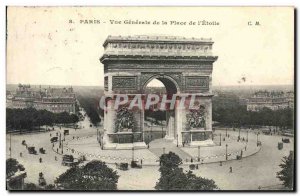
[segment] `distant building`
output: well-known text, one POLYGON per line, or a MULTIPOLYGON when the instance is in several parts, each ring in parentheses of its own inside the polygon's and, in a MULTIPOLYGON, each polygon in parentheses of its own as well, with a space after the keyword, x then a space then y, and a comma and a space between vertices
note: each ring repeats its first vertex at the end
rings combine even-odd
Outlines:
POLYGON ((248 99, 247 106, 247 111, 258 111, 262 109, 263 108, 268 108, 272 110, 276 110, 280 109, 289 108, 287 107, 293 108, 294 98, 294 92, 289 91, 291 92, 275 91, 270 92, 268 91, 259 91, 255 93, 254 93, 252 97, 248 99))
POLYGON ((19 84, 17 90, 14 92, 7 92, 7 97, 6 102, 8 108, 20 108, 20 109, 33 107, 38 110, 47 110, 51 112, 58 113, 62 112, 75 113, 75 109, 76 97, 72 87, 68 88, 54 88, 50 87, 42 89, 41 86, 37 89, 30 88, 30 85, 25 85, 19 84))

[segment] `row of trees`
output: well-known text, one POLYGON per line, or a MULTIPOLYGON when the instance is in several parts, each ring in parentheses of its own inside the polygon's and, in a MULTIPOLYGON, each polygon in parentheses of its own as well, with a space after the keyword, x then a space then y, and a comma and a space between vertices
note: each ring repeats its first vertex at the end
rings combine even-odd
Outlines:
MULTIPOLYGON (((59 176, 55 181, 55 185, 51 184, 47 184, 45 180, 41 184, 37 185, 33 183, 25 183, 23 189, 26 190, 86 190, 117 190, 117 184, 119 177, 117 174, 117 172, 110 168, 103 162, 95 160, 81 166, 73 167, 69 169, 64 173, 59 176)), ((7 178, 13 176, 16 172, 20 170, 25 171, 25 168, 15 159, 10 158, 6 160, 6 174, 7 178)), ((18 184, 10 183, 10 187, 14 190, 20 189, 20 186, 18 184)), ((40 178, 44 176, 40 173, 40 178)))
POLYGON ((256 126, 275 126, 284 129, 289 129, 293 128, 294 124, 294 111, 292 108, 288 108, 277 110, 272 110, 268 108, 264 108, 259 111, 247 111, 246 105, 240 105, 238 98, 234 96, 224 96, 218 97, 213 99, 213 121, 216 121, 226 126, 249 126, 247 127, 256 126))
POLYGON ((169 154, 165 154, 161 155, 160 160, 160 166, 159 170, 161 174, 159 180, 156 184, 155 189, 160 190, 214 190, 218 189, 218 188, 214 181, 212 180, 196 176, 190 171, 186 173, 178 166, 183 163, 179 156, 172 152, 167 153, 169 154))
POLYGON ((55 124, 66 124, 77 123, 79 120, 78 116, 74 114, 70 114, 66 112, 58 113, 53 113, 49 111, 45 110, 37 110, 33 108, 19 109, 15 109, 7 108, 6 111, 6 125, 7 129, 22 130, 32 130, 36 127, 45 126, 43 125, 52 126, 55 124))
MULTIPOLYGON (((107 166, 104 162, 94 160, 84 165, 71 168, 59 176, 55 181, 56 186, 51 184, 47 185, 44 180, 43 187, 36 186, 34 183, 25 184, 24 189, 27 190, 38 190, 36 189, 53 190, 59 189, 68 190, 117 190, 117 185, 119 177, 118 173, 107 166)), ((156 184, 155 189, 160 190, 218 190, 217 186, 213 180, 208 179, 196 176, 190 171, 185 173, 182 168, 178 167, 183 163, 179 156, 172 152, 167 153, 169 154, 163 154, 160 158, 160 166, 159 170, 161 174, 159 180, 156 184)), ((280 164, 281 170, 276 173, 279 180, 282 181, 284 186, 289 189, 293 189, 294 185, 294 154, 292 151, 289 156, 285 156, 280 164)), ((15 159, 6 159, 6 174, 7 178, 11 177, 18 171, 25 171, 25 168, 15 159)), ((12 183, 10 188, 14 188, 12 183)))
POLYGON ((104 114, 102 109, 98 107, 99 106, 99 102, 100 98, 96 97, 88 96, 78 95, 77 98, 82 108, 83 108, 90 119, 93 125, 98 125, 101 121, 99 115, 103 116, 104 114))

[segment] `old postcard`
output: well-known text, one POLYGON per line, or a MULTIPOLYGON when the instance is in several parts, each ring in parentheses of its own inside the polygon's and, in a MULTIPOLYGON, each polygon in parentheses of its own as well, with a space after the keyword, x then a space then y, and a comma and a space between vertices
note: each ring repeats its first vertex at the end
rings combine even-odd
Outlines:
POLYGON ((6 47, 6 190, 26 190, 119 191, 124 190, 137 191, 141 190, 158 191, 266 191, 295 191, 294 159, 295 154, 294 125, 294 54, 294 7, 21 7, 8 6, 7 10, 6 47))

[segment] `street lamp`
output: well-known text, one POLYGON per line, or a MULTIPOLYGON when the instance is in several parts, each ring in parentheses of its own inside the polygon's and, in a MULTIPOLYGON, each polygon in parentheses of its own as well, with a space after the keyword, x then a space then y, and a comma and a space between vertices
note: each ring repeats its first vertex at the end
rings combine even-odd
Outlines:
POLYGON ((61 148, 61 144, 62 142, 61 138, 61 134, 60 132, 59 139, 59 148, 61 148))
POLYGON ((228 159, 228 153, 227 152, 228 144, 226 144, 226 162, 228 159))
POLYGON ((220 134, 220 147, 221 145, 221 132, 220 134))
POLYGON ((62 150, 62 155, 63 153, 63 140, 62 142, 62 146, 61 144, 62 150))
POLYGON ((198 146, 198 162, 200 162, 200 146, 198 146))
POLYGON ((132 147, 132 161, 134 161, 134 147, 132 147))

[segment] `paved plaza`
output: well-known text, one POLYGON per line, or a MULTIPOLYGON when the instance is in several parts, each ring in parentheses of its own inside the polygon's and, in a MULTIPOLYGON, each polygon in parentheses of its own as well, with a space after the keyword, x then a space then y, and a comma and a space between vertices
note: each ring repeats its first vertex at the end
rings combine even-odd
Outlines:
MULTIPOLYGON (((78 130, 70 129, 70 135, 66 136, 64 144, 64 154, 72 154, 73 148, 75 157, 85 155, 88 160, 97 159, 110 163, 109 166, 116 170, 115 162, 130 162, 133 158, 138 161, 143 160, 143 169, 130 169, 126 171, 117 170, 120 176, 118 184, 118 189, 153 189, 160 176, 158 164, 159 156, 164 152, 173 151, 179 155, 183 160, 183 168, 187 171, 193 157, 193 163, 199 164, 199 169, 192 171, 197 175, 215 180, 217 185, 222 189, 232 189, 236 190, 247 189, 256 189, 281 184, 276 177, 276 172, 280 170, 279 165, 283 156, 288 155, 289 151, 293 149, 293 140, 287 144, 285 142, 283 150, 277 150, 277 143, 280 142, 282 137, 277 135, 266 135, 260 134, 259 139, 262 143, 261 147, 256 146, 257 137, 256 132, 249 132, 248 141, 237 141, 238 131, 228 131, 230 137, 226 139, 224 130, 216 130, 217 137, 213 138, 216 146, 200 148, 200 162, 197 162, 198 154, 198 147, 191 148, 189 147, 177 148, 176 144, 164 139, 157 139, 149 143, 149 149, 129 150, 102 150, 96 140, 96 127, 90 127, 90 121, 86 118, 81 124, 83 128, 78 130), (228 161, 225 163, 225 145, 228 144, 228 161), (236 160, 236 155, 240 155, 242 149, 243 151, 243 160, 236 160), (222 133, 221 142, 223 143, 219 147, 219 133, 222 133), (229 173, 229 167, 233 167, 233 173, 229 173), (255 179, 250 183, 249 179, 255 179), (222 160, 222 166, 219 165, 222 160)), ((11 157, 17 159, 26 169, 27 175, 26 182, 38 183, 38 172, 43 172, 47 183, 53 183, 56 177, 57 177, 69 168, 61 165, 62 156, 60 148, 56 153, 57 146, 50 143, 50 133, 53 137, 58 132, 63 132, 64 128, 55 127, 55 131, 18 135, 11 135, 7 134, 7 158, 10 157, 9 149, 10 137, 12 149, 11 157), (46 149, 46 154, 39 154, 35 155, 29 154, 26 148, 21 143, 24 139, 29 146, 35 146, 36 150, 42 147, 46 149), (39 158, 42 158, 42 163, 39 162, 39 158), (19 156, 22 152, 22 157, 19 156)), ((246 138, 246 131, 241 131, 241 138, 246 138)))

